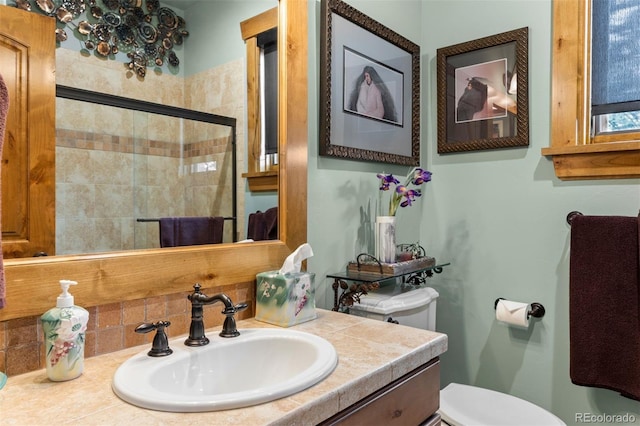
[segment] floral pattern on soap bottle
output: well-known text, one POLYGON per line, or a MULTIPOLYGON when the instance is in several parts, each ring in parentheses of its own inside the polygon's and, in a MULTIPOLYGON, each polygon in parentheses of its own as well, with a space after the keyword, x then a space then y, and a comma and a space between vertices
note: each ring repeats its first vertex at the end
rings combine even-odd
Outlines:
POLYGON ((45 337, 47 367, 52 376, 52 380, 67 380, 71 378, 79 376, 83 371, 84 357, 83 357, 86 326, 86 322, 74 312, 72 308, 61 308, 59 320, 52 315, 43 314, 42 321, 42 325, 45 337))

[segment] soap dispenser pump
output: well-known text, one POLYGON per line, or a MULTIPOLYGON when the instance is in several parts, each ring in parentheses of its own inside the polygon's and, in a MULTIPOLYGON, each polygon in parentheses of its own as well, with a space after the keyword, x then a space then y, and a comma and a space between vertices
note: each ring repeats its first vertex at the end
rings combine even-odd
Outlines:
POLYGON ((82 374, 84 367, 84 348, 85 336, 89 315, 88 311, 81 307, 74 305, 74 298, 69 292, 69 286, 77 285, 77 281, 65 280, 60 280, 62 292, 57 298, 56 307, 49 310, 41 316, 42 327, 44 333, 47 377, 53 381, 64 381, 76 378, 82 374))

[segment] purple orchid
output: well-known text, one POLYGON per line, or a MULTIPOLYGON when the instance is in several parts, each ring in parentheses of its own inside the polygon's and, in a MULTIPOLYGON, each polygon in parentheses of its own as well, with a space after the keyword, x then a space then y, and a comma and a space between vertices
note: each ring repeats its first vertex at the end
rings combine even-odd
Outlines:
POLYGON ((391 174, 377 174, 378 179, 380 179, 380 191, 388 191, 392 184, 396 185, 394 192, 390 198, 389 207, 389 215, 394 217, 399 207, 407 207, 412 205, 416 198, 422 195, 420 189, 411 189, 409 185, 419 186, 432 180, 432 173, 422 168, 415 168, 408 176, 404 184, 400 184, 400 181, 391 174))
POLYGON ((421 168, 416 168, 414 172, 414 174, 412 182, 414 185, 420 185, 431 180, 432 173, 428 171, 421 168))
POLYGON ((377 176, 380 180, 380 190, 386 191, 390 189, 390 184, 396 184, 396 185, 400 183, 400 181, 396 179, 393 175, 389 174, 377 174, 377 176))
POLYGON ((406 186, 400 185, 396 187, 396 192, 402 195, 406 199, 400 203, 400 207, 404 207, 411 206, 413 201, 418 197, 422 195, 419 189, 408 189, 406 186))

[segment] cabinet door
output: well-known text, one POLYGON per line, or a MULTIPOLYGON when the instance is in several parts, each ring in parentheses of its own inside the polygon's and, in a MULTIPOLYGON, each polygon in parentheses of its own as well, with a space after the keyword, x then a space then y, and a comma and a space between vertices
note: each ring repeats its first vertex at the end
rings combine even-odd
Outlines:
POLYGON ((441 416, 434 414, 439 407, 440 373, 439 359, 435 358, 428 363, 423 365, 325 421, 319 425, 324 426, 359 426, 382 425, 388 426, 423 425, 439 425, 441 416))
POLYGON ((1 175, 1 201, 2 249, 4 258, 29 257, 41 252, 51 255, 55 253, 55 19, 7 6, 0 6, 0 72, 9 92, 9 105, 2 152, 1 175))

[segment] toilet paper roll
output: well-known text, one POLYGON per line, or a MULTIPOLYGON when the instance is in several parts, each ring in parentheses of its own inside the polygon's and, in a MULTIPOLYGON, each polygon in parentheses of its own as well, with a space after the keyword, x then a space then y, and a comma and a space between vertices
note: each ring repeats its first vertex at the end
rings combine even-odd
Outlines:
POLYGON ((501 299, 498 302, 496 308, 496 319, 502 322, 515 326, 527 328, 529 325, 528 313, 530 309, 529 304, 501 299))

